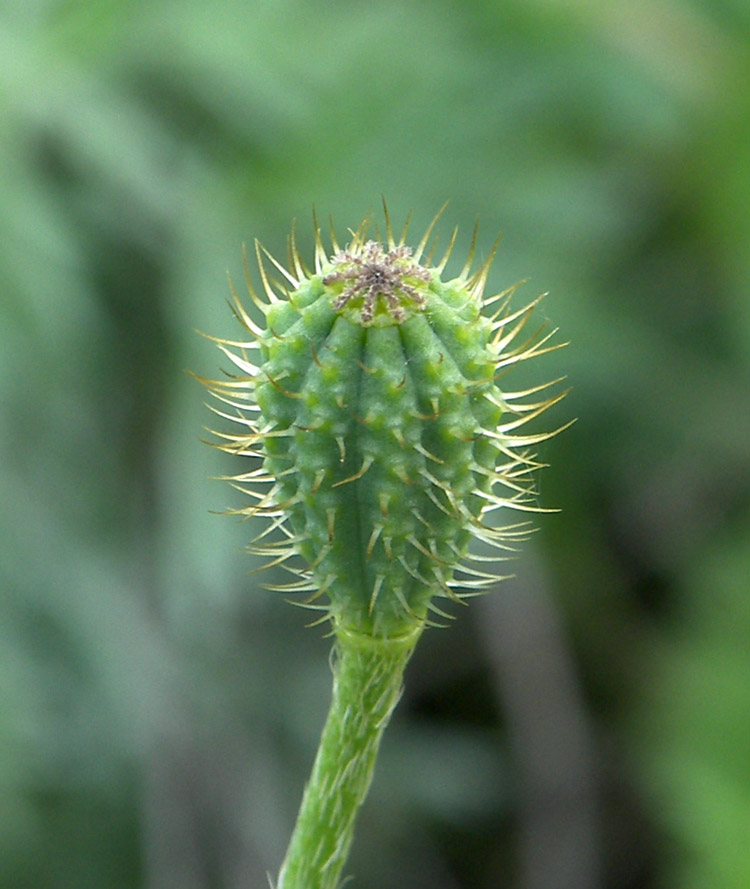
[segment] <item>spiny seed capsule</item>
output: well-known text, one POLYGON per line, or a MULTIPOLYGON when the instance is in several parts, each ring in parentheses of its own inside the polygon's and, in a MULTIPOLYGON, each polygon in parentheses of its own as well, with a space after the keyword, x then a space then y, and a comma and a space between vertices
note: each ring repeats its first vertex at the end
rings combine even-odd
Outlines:
POLYGON ((292 235, 288 269, 255 244, 266 299, 255 293, 245 264, 250 296, 265 318, 259 326, 246 311, 232 286, 235 314, 251 338, 245 341, 215 340, 240 373, 206 383, 217 398, 236 412, 216 411, 241 426, 241 432, 222 436, 221 449, 252 458, 254 467, 232 479, 253 501, 237 513, 267 517, 269 523, 253 542, 251 551, 293 571, 296 581, 272 588, 311 594, 304 602, 325 611, 336 631, 391 638, 409 635, 431 622, 430 613, 446 616, 433 600, 442 596, 457 601, 494 583, 499 578, 484 567, 502 556, 526 531, 524 523, 498 528, 492 516, 504 508, 536 509, 530 475, 539 466, 529 448, 554 433, 519 435, 514 431, 564 396, 529 404, 522 400, 552 383, 510 394, 498 388, 498 376, 513 364, 556 348, 542 330, 518 347, 512 345, 539 300, 515 313, 507 307, 514 288, 483 301, 483 292, 492 256, 471 274, 476 232, 467 264, 455 280, 441 280, 456 234, 438 265, 422 259, 439 213, 414 252, 405 244, 407 225, 396 243, 386 211, 386 244, 368 238, 367 218, 343 251, 332 234, 333 254, 329 259, 316 224, 315 272, 304 267, 292 235), (474 538, 504 551, 494 557, 469 553, 474 538), (283 279, 277 282, 266 272, 264 254, 283 279), (497 303, 490 318, 482 310, 497 303))

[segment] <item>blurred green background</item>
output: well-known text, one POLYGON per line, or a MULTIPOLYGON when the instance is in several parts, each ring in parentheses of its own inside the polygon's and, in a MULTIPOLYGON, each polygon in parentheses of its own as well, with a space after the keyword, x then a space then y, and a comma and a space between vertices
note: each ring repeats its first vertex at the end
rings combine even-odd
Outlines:
POLYGON ((529 276, 517 302, 550 290, 539 314, 572 343, 527 371, 537 383, 565 372, 574 389, 546 426, 577 416, 578 424, 542 449, 541 504, 556 507, 513 567, 517 577, 467 609, 449 631, 428 632, 411 664, 404 699, 389 731, 347 871, 358 889, 647 889, 748 889, 750 871, 750 7, 745 0, 566 0, 437 0, 431 3, 196 0, 1 0, 0 16, 0 885, 12 889, 239 889, 265 886, 280 863, 329 701, 329 640, 249 573, 256 563, 241 551, 253 528, 209 513, 239 504, 213 477, 237 468, 199 441, 211 420, 200 388, 183 370, 213 376, 222 357, 195 329, 231 337, 239 332, 226 305, 226 270, 242 279, 241 245, 256 236, 281 257, 293 217, 303 255, 312 255, 312 205, 343 234, 386 197, 396 226, 413 207, 415 235, 450 198, 441 228, 461 227, 455 261, 461 265, 478 215, 480 256, 503 234, 489 284, 491 293, 529 276))

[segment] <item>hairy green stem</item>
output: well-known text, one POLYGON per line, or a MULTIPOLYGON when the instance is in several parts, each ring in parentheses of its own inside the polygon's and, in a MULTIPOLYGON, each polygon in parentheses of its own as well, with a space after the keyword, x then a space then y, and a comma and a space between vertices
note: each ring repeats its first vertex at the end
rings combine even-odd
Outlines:
POLYGON ((403 673, 421 632, 421 627, 406 637, 380 639, 353 633, 338 627, 335 654, 332 702, 310 779, 305 791, 297 821, 279 877, 278 889, 336 889, 351 844, 356 816, 370 786, 381 737, 401 694, 403 673))

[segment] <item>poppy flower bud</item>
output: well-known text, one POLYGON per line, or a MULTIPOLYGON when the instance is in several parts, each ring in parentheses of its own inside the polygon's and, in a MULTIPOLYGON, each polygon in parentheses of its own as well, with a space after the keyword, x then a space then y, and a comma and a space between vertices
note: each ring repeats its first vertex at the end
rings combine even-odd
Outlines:
POLYGON ((459 600, 497 582, 498 576, 485 568, 493 558, 472 553, 473 539, 499 547, 501 558, 524 531, 523 525, 499 526, 493 517, 512 509, 536 509, 530 474, 539 466, 530 450, 548 434, 519 435, 517 428, 563 396, 524 405, 523 398, 547 386, 509 394, 499 387, 499 377, 510 365, 554 349, 544 331, 516 347, 515 338, 526 326, 536 302, 517 312, 507 307, 514 288, 485 301, 483 293, 492 255, 473 273, 470 260, 456 279, 441 278, 456 235, 443 258, 435 266, 423 257, 436 219, 414 251, 393 236, 386 212, 386 242, 368 238, 369 220, 364 221, 344 250, 334 240, 332 256, 325 251, 317 225, 314 272, 305 268, 292 238, 288 269, 255 244, 264 295, 247 286, 264 322, 258 325, 234 294, 234 310, 250 339, 216 341, 240 373, 208 384, 213 394, 233 410, 218 412, 241 426, 218 446, 253 459, 252 468, 233 479, 252 501, 238 513, 267 517, 268 525, 253 542, 250 550, 292 570, 295 581, 273 588, 309 594, 305 603, 323 609, 335 630, 381 638, 405 637, 445 614, 436 599, 459 600))

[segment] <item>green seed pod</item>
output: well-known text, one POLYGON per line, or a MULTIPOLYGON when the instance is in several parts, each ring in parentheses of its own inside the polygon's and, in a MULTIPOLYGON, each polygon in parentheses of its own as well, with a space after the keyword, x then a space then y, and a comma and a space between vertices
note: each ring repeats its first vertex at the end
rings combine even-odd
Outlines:
POLYGON ((530 475, 539 466, 529 449, 549 434, 518 435, 516 429, 563 396, 528 405, 522 400, 547 385, 515 393, 501 392, 497 379, 510 365, 554 349, 544 331, 516 347, 512 343, 527 323, 537 301, 517 312, 507 308, 513 289, 483 301, 483 292, 492 256, 472 273, 470 259, 457 279, 441 280, 456 235, 439 264, 422 259, 436 219, 414 252, 405 246, 406 228, 396 242, 386 214, 386 243, 368 239, 369 220, 364 221, 343 251, 334 240, 330 259, 317 229, 314 273, 304 266, 292 237, 289 268, 285 268, 255 243, 265 299, 247 287, 265 322, 257 325, 234 292, 234 311, 250 337, 245 341, 216 340, 240 373, 219 381, 206 381, 214 395, 235 411, 217 411, 242 426, 240 432, 222 436, 221 449, 253 458, 253 467, 233 480, 253 501, 237 513, 268 517, 268 525, 252 544, 251 550, 295 572, 295 581, 276 589, 310 593, 305 604, 322 609, 337 633, 394 639, 413 635, 444 612, 434 602, 440 596, 457 601, 494 583, 498 577, 484 568, 494 558, 471 554, 472 539, 495 545, 503 557, 525 530, 523 523, 498 528, 492 517, 506 508, 536 509, 530 475), (263 253, 282 277, 277 282, 266 271, 263 253))
POLYGON ((499 579, 487 566, 503 557, 526 532, 525 522, 498 527, 494 516, 506 509, 537 510, 531 476, 539 466, 531 449, 550 434, 518 434, 518 428, 564 396, 530 403, 526 400, 552 383, 513 393, 500 390, 498 380, 512 364, 557 348, 542 330, 516 346, 538 300, 517 312, 508 307, 514 288, 486 300, 482 296, 492 257, 471 273, 474 243, 462 272, 453 281, 441 279, 457 233, 439 264, 423 259, 437 216, 413 253, 405 244, 406 227, 396 242, 386 213, 386 243, 368 239, 369 220, 365 220, 342 251, 332 234, 333 256, 325 251, 317 225, 314 272, 304 266, 292 236, 288 269, 255 244, 265 299, 254 292, 246 262, 248 289, 264 320, 258 325, 233 291, 235 314, 250 337, 243 341, 215 340, 238 371, 219 381, 203 380, 223 406, 217 414, 240 425, 239 433, 219 433, 221 449, 251 458, 251 469, 231 479, 252 501, 235 513, 268 519, 249 549, 294 573, 294 582, 272 588, 311 594, 302 602, 332 621, 335 637, 334 684, 330 711, 278 881, 278 889, 338 889, 357 814, 370 786, 381 737, 400 695, 404 670, 423 628, 446 614, 434 601, 441 597, 459 602, 499 579), (500 549, 495 556, 471 552, 475 539, 500 549), (277 281, 267 274, 263 253, 282 277, 277 281))

